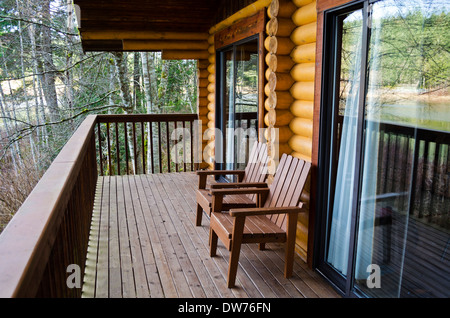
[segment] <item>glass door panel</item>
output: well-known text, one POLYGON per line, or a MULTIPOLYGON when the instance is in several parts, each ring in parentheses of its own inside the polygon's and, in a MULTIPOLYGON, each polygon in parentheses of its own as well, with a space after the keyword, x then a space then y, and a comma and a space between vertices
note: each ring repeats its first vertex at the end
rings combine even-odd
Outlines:
POLYGON ((359 222, 354 274, 355 286, 371 297, 450 297, 450 264, 447 249, 450 237, 448 218, 450 209, 448 194, 442 189, 448 189, 449 147, 449 109, 442 111, 443 104, 439 101, 448 98, 448 90, 439 89, 448 75, 448 62, 449 54, 444 47, 450 44, 447 30, 440 25, 444 20, 449 21, 449 12, 443 13, 440 1, 421 1, 413 2, 403 1, 380 1, 373 4, 368 63, 368 81, 365 114, 364 145, 359 213, 359 222), (379 270, 379 286, 367 282, 368 268, 373 263, 379 270), (434 69, 435 63, 442 60, 445 55, 448 61, 439 69, 434 69), (441 91, 438 98, 432 91, 441 91), (437 122, 430 118, 441 118, 437 122))
MULTIPOLYGON (((259 70, 258 37, 250 40, 240 42, 225 49, 220 52, 220 60, 222 73, 221 82, 221 94, 220 98, 221 104, 222 120, 220 124, 223 135, 223 154, 224 162, 222 166, 227 170, 245 169, 251 148, 253 144, 257 139, 258 115, 258 78, 259 70)), ((225 177, 230 181, 234 181, 235 176, 229 175, 225 177)))
POLYGON ((248 159, 250 149, 257 137, 256 133, 258 125, 257 121, 258 109, 258 39, 253 40, 236 46, 236 71, 235 94, 235 104, 234 133, 235 137, 234 150, 234 159, 235 169, 245 169, 248 159))
POLYGON ((358 106, 360 87, 361 65, 362 21, 362 10, 358 10, 338 18, 340 25, 339 30, 342 30, 341 45, 338 55, 340 55, 338 66, 339 81, 336 90, 338 97, 338 107, 335 111, 335 124, 334 137, 335 141, 331 157, 331 195, 329 209, 330 213, 329 218, 330 225, 326 257, 326 261, 341 275, 346 276, 347 272, 350 241, 350 231, 352 211, 355 157, 357 149, 356 145, 358 114, 358 106))

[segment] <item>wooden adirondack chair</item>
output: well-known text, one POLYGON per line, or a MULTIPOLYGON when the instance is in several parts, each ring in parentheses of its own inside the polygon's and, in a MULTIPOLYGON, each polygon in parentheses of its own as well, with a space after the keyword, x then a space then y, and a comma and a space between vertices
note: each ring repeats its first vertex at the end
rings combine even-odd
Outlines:
POLYGON ((286 278, 292 276, 297 221, 298 213, 302 211, 302 205, 300 197, 310 170, 311 164, 302 160, 284 154, 281 159, 272 183, 268 188, 224 189, 211 189, 214 203, 214 209, 211 216, 210 225, 210 253, 211 257, 216 255, 218 237, 230 251, 230 257, 228 275, 228 288, 234 287, 240 253, 241 243, 260 243, 260 249, 264 249, 265 242, 286 242, 286 250, 284 274, 286 278), (261 208, 230 209, 228 213, 220 213, 223 196, 249 194, 251 193, 260 196, 261 208))
MULTIPOLYGON (((267 176, 267 164, 268 160, 267 151, 267 145, 262 142, 255 142, 255 143, 249 156, 249 160, 245 170, 213 170, 197 171, 199 178, 199 186, 196 194, 197 204, 196 225, 200 227, 204 210, 210 217, 212 210, 212 197, 209 189, 207 189, 207 177, 211 175, 228 175, 233 174, 238 176, 238 182, 228 183, 216 183, 210 184, 210 189, 230 188, 257 187, 255 188, 268 187, 267 183, 264 182, 267 176)), ((253 194, 226 197, 223 199, 222 210, 227 211, 231 208, 256 207, 256 202, 257 196, 253 194)))

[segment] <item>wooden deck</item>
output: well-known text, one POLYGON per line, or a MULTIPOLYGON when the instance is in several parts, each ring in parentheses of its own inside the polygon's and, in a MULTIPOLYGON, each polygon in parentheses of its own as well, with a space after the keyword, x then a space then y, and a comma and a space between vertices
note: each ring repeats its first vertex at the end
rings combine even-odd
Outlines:
POLYGON ((285 279, 283 275, 284 261, 284 245, 268 244, 266 251, 259 251, 256 244, 243 246, 237 275, 236 288, 228 289, 226 283, 229 252, 219 243, 216 257, 209 257, 209 218, 204 217, 202 227, 195 227, 195 221, 197 176, 193 173, 170 173, 162 174, 110 177, 100 177, 98 181, 82 297, 125 297, 210 298, 233 297, 243 298, 280 297, 288 298, 295 297, 340 297, 317 273, 307 268, 306 264, 296 254, 293 278, 285 279))

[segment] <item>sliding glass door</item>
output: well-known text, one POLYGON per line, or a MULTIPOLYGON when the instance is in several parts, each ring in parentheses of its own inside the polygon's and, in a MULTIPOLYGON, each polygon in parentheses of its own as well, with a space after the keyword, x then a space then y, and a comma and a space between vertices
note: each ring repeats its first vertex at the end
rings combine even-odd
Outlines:
MULTIPOLYGON (((253 37, 235 43, 218 51, 218 58, 220 70, 219 86, 218 121, 217 126, 222 130, 223 142, 222 146, 223 152, 223 162, 220 168, 226 170, 245 169, 248 159, 250 148, 257 139, 258 127, 258 88, 259 82, 258 78, 259 70, 259 49, 258 36, 253 37)), ((229 179, 233 178, 229 175, 229 179)))
POLYGON ((317 238, 319 242, 317 267, 327 277, 347 296, 356 295, 374 297, 450 297, 450 173, 450 104, 448 81, 450 73, 449 36, 450 7, 447 2, 438 0, 408 1, 383 0, 375 2, 363 1, 327 12, 325 18, 326 28, 322 101, 321 144, 319 163, 321 186, 318 211, 322 211, 317 238))

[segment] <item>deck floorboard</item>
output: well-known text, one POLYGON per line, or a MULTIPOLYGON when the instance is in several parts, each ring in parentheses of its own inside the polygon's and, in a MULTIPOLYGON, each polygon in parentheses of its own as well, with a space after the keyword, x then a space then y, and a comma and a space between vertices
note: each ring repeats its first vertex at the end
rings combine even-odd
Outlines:
POLYGON ((310 270, 304 262, 296 254, 294 268, 294 275, 289 279, 284 278, 284 246, 279 244, 267 244, 265 251, 259 251, 257 244, 245 245, 242 250, 235 288, 229 289, 226 284, 229 252, 219 243, 216 257, 209 257, 209 219, 204 216, 202 227, 195 227, 195 221, 197 176, 193 173, 170 173, 162 174, 99 177, 93 215, 82 297, 112 297, 200 298, 244 298, 281 297, 285 298, 322 297, 340 297, 317 273, 310 270))

